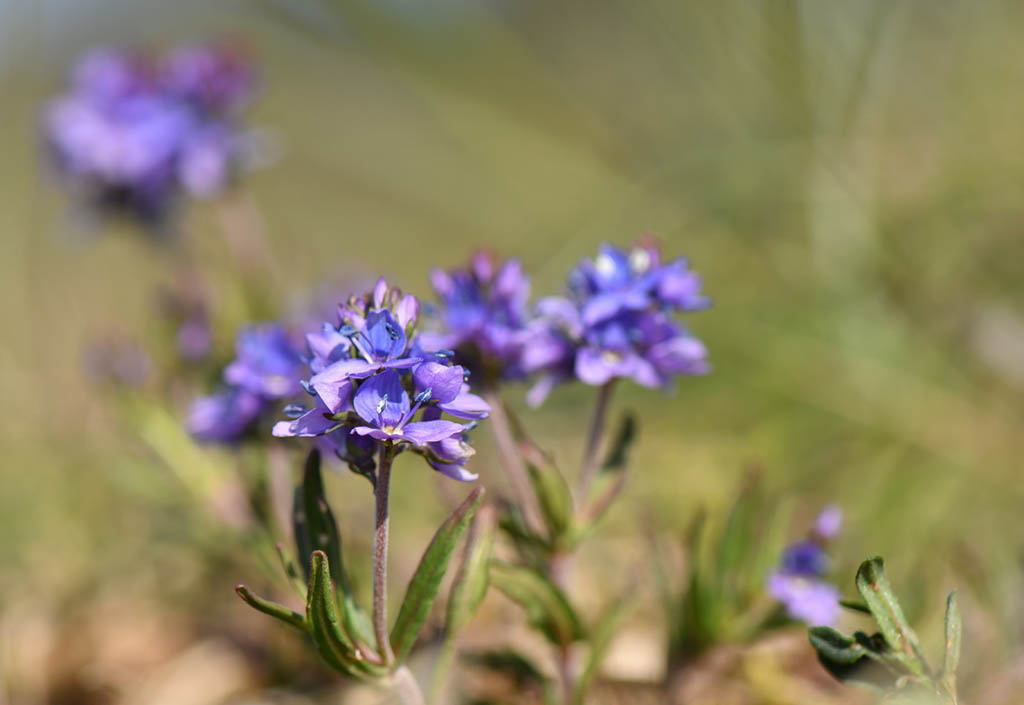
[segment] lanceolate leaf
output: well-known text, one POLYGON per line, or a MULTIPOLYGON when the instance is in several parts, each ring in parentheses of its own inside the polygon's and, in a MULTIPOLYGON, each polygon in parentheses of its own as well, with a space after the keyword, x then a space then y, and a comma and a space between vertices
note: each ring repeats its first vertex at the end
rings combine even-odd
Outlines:
POLYGON ((389 637, 397 660, 400 664, 410 652, 429 613, 453 552, 459 539, 482 501, 483 488, 476 488, 440 527, 425 551, 409 584, 395 624, 389 637))
POLYGON ((637 425, 635 416, 631 413, 627 413, 623 417, 614 437, 610 443, 608 452, 601 466, 601 472, 618 472, 624 470, 627 464, 629 452, 637 436, 637 425))
POLYGON ((490 576, 492 584, 525 609, 530 624, 539 630, 554 644, 563 647, 584 637, 584 630, 575 612, 559 588, 547 578, 532 569, 495 562, 490 567, 490 576))
POLYGON ((828 627, 814 627, 809 630, 810 642, 816 651, 820 662, 837 680, 875 687, 887 687, 892 685, 896 677, 885 663, 885 659, 883 655, 869 647, 871 643, 870 637, 859 640, 845 636, 828 627))
POLYGON ((883 560, 876 556, 863 562, 857 573, 856 585, 888 643, 894 651, 904 654, 907 658, 907 665, 916 671, 927 671, 926 666, 921 655, 916 635, 910 627, 884 574, 883 560))
POLYGON ((522 438, 519 442, 520 450, 527 467, 534 492, 544 516, 548 531, 549 539, 553 542, 566 533, 572 521, 573 513, 573 502, 571 492, 566 481, 550 456, 542 451, 528 439, 522 438))
POLYGON ((486 504, 477 513, 471 525, 462 560, 451 589, 446 622, 447 637, 452 638, 467 624, 485 597, 489 582, 489 568, 496 530, 497 518, 495 508, 486 504))
POLYGON ((275 618, 305 632, 309 632, 310 628, 304 616, 282 605, 259 597, 250 592, 246 586, 238 585, 235 589, 236 593, 248 604, 259 611, 275 618))
POLYGON ((362 653, 358 651, 347 634, 342 629, 338 617, 328 557, 321 551, 315 551, 312 556, 312 577, 307 604, 307 620, 312 626, 312 635, 318 650, 327 663, 345 674, 357 677, 366 676, 382 676, 387 672, 385 668, 368 662, 362 653))

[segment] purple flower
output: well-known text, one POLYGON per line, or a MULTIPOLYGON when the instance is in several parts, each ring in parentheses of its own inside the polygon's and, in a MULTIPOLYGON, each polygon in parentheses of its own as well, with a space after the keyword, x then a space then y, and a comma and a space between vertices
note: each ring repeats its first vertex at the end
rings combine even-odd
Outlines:
POLYGON ((231 388, 219 393, 198 399, 191 406, 186 424, 189 433, 198 441, 228 443, 238 440, 257 419, 265 408, 265 401, 258 395, 239 388, 231 388))
POLYGON ((843 516, 841 508, 836 505, 830 505, 825 507, 816 519, 814 525, 814 534, 822 540, 830 540, 836 537, 841 529, 843 516))
POLYGON ((811 538, 793 543, 783 551, 779 568, 768 577, 767 588, 770 595, 783 604, 790 617, 814 625, 830 626, 835 623, 839 610, 839 593, 836 587, 823 579, 829 572, 831 562, 825 550, 824 540, 835 536, 838 531, 841 512, 837 507, 830 506, 818 517, 811 538))
POLYGON ((588 384, 600 386, 618 378, 629 379, 642 386, 668 388, 677 376, 703 374, 709 370, 706 347, 673 318, 673 314, 704 309, 710 304, 700 292, 700 279, 681 258, 662 265, 656 249, 650 246, 636 247, 627 252, 605 245, 594 260, 584 260, 569 276, 570 296, 546 298, 537 304, 537 316, 529 325, 529 333, 521 357, 523 368, 539 377, 527 397, 532 405, 540 404, 554 386, 573 377, 588 384))
POLYGON ((769 593, 777 600, 783 604, 790 617, 813 626, 830 626, 835 624, 839 611, 839 592, 836 587, 825 581, 804 576, 778 572, 769 576, 768 587, 769 593))
POLYGON ((382 279, 366 297, 353 297, 339 309, 339 324, 324 324, 318 332, 307 335, 312 376, 302 384, 314 398, 314 407, 292 420, 278 422, 273 429, 274 436, 320 437, 358 472, 365 474, 375 451, 385 444, 414 451, 426 457, 434 467, 459 480, 476 479, 462 467, 471 453, 463 437, 469 425, 442 418, 442 413, 461 419, 486 418, 490 407, 465 384, 466 370, 443 357, 423 352, 416 335, 419 307, 416 298, 391 288, 382 279))
POLYGON ((226 383, 269 399, 280 399, 294 395, 301 390, 300 380, 304 369, 303 360, 291 338, 281 326, 274 324, 266 324, 245 329, 239 334, 236 343, 236 358, 225 368, 223 376, 226 383))
POLYGON ((163 65, 163 82, 169 92, 193 103, 203 111, 219 114, 226 114, 237 112, 249 102, 256 88, 256 77, 251 65, 241 52, 225 46, 189 46, 176 49, 163 65))
POLYGON ((421 333, 421 344, 429 351, 453 350, 455 362, 469 369, 473 379, 490 386, 502 379, 515 379, 524 376, 520 360, 526 336, 527 305, 530 287, 519 260, 509 259, 499 266, 492 256, 483 252, 475 254, 467 268, 448 271, 436 270, 431 275, 432 285, 440 301, 438 316, 441 330, 421 333))
POLYGON ((224 369, 223 378, 228 387, 222 391, 194 402, 189 413, 187 426, 193 437, 200 441, 227 442, 236 441, 257 422, 270 407, 270 402, 293 396, 301 390, 301 380, 304 370, 304 362, 291 338, 283 328, 273 323, 242 329, 236 340, 236 358, 224 369))
POLYGON ((45 105, 42 122, 45 141, 55 167, 70 189, 89 206, 103 211, 128 214, 148 224, 158 224, 166 218, 184 193, 196 196, 210 196, 224 189, 246 156, 245 141, 223 110, 193 96, 193 92, 208 93, 197 88, 191 92, 183 88, 181 62, 172 60, 163 68, 147 57, 113 49, 101 49, 86 55, 75 69, 67 91, 45 105))
POLYGON ((206 316, 200 313, 196 313, 185 319, 178 329, 176 336, 176 345, 179 353, 183 359, 190 361, 197 361, 207 357, 212 347, 212 334, 206 316))

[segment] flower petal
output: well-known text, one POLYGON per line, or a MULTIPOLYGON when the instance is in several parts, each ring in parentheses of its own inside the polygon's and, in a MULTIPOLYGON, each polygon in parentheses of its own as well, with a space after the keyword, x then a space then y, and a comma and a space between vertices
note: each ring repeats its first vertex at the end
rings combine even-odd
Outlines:
POLYGON ((432 442, 436 442, 460 433, 467 428, 461 424, 446 420, 434 420, 430 421, 412 422, 405 425, 402 430, 403 437, 417 445, 421 445, 432 442))
POLYGON ((427 361, 415 368, 413 373, 417 392, 431 389, 431 399, 444 403, 452 402, 458 396, 463 384, 465 371, 461 366, 448 365, 433 361, 427 361))
POLYGON ((468 391, 468 385, 464 385, 462 390, 452 402, 438 404, 439 408, 450 415, 466 419, 479 419, 486 418, 489 414, 491 409, 488 403, 482 398, 468 391))

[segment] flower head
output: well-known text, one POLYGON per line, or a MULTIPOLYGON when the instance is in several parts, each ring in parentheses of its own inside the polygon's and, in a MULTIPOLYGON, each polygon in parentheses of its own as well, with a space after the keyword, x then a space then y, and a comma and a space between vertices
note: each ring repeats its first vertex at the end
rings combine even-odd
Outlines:
POLYGON ((351 465, 361 459, 360 472, 365 470, 367 458, 383 445, 412 450, 428 458, 434 467, 452 466, 449 475, 464 480, 476 478, 461 468, 470 453, 463 438, 468 425, 442 418, 442 414, 465 420, 487 417, 489 406, 469 390, 466 371, 446 357, 424 352, 417 341, 418 299, 391 288, 381 279, 372 292, 362 297, 353 297, 339 309, 339 321, 307 336, 312 376, 302 384, 314 398, 314 406, 291 421, 281 421, 273 427, 275 436, 327 437, 327 443, 351 465))
POLYGON ((454 361, 470 371, 474 380, 489 386, 503 379, 515 379, 523 376, 520 358, 526 337, 527 305, 530 287, 519 260, 510 259, 500 264, 488 253, 481 252, 474 255, 468 267, 446 271, 438 269, 431 274, 431 283, 440 302, 438 316, 441 330, 421 333, 422 346, 428 350, 451 350, 454 354, 454 361))
POLYGON ((673 314, 704 309, 710 304, 700 292, 700 280, 683 258, 662 264, 658 250, 651 246, 638 246, 626 251, 604 244, 594 260, 584 260, 569 275, 569 296, 547 298, 537 304, 537 317, 530 324, 531 331, 523 350, 522 362, 525 370, 539 374, 539 379, 528 397, 532 404, 539 404, 556 384, 574 377, 587 384, 602 385, 616 378, 627 378, 645 387, 668 387, 677 376, 703 374, 709 369, 705 346, 674 319, 673 314))
POLYGON ((833 625, 838 615, 839 607, 839 590, 825 579, 830 569, 831 562, 826 552, 824 542, 838 533, 840 510, 836 507, 828 507, 818 518, 810 538, 790 544, 783 552, 778 569, 768 577, 767 588, 770 595, 783 604, 790 617, 814 625, 833 625), (828 536, 822 529, 834 529, 828 536))
POLYGON ((272 402, 294 396, 302 389, 300 382, 305 368, 304 361, 290 335, 278 324, 267 324, 243 329, 236 339, 236 358, 224 369, 223 379, 228 388, 213 395, 196 400, 191 407, 187 424, 190 432, 198 441, 236 442, 270 408, 272 402))
MULTIPOLYGON (((217 92, 203 87, 232 82, 193 79, 194 89, 186 91, 180 59, 162 65, 143 55, 112 49, 100 49, 87 54, 75 69, 67 91, 46 105, 43 116, 43 131, 52 161, 65 182, 88 205, 103 211, 128 214, 147 224, 161 224, 182 194, 207 197, 224 189, 247 155, 246 143, 230 115, 211 98, 198 98, 192 94, 217 92)), ((222 89, 220 93, 239 94, 241 89, 222 89)))

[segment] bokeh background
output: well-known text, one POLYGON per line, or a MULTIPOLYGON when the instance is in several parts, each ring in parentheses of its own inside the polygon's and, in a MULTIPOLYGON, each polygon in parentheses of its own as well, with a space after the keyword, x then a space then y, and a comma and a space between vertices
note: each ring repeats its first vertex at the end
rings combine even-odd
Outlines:
MULTIPOLYGON (((847 594, 859 559, 880 552, 923 635, 938 636, 944 594, 959 585, 968 625, 963 675, 979 702, 1009 702, 1024 678, 1022 592, 1024 412, 1024 48, 1024 5, 1008 1, 866 0, 859 2, 620 0, 268 0, 262 1, 8 0, 0 4, 0 392, 5 407, 0 436, 0 703, 127 703, 312 702, 294 677, 310 659, 232 594, 235 583, 269 584, 257 556, 227 539, 161 455, 159 438, 175 434, 186 400, 172 395, 164 416, 144 413, 82 372, 87 350, 104 338, 138 341, 161 365, 157 291, 174 284, 181 249, 151 241, 123 223, 83 232, 40 156, 39 106, 62 87, 70 63, 95 44, 163 47, 221 37, 243 44, 262 71, 263 90, 247 121, 265 130, 276 158, 244 180, 244 197, 259 215, 273 263, 258 305, 243 299, 215 205, 190 205, 181 224, 210 287, 217 352, 227 360, 237 325, 292 308, 325 283, 386 275, 409 291, 426 294, 429 267, 457 265, 479 246, 523 258, 538 294, 557 292, 570 265, 605 241, 625 244, 654 233, 669 254, 686 254, 703 277, 715 308, 688 320, 711 351, 712 375, 685 380, 674 397, 623 387, 616 404, 635 409, 643 426, 625 497, 581 559, 581 590, 599 602, 658 559, 646 538, 653 530, 671 544, 699 507, 724 507, 750 467, 793 506, 795 534, 825 502, 839 502, 848 518, 836 551, 847 594)), ((393 488, 396 579, 407 576, 446 505, 434 477, 409 463, 393 488)), ((656 679, 663 669, 665 629, 649 584, 607 668, 624 679, 656 679)), ((572 466, 594 390, 566 387, 526 421, 542 442, 572 466)), ((338 474, 329 485, 348 542, 368 541, 371 503, 363 479, 338 474)), ((470 639, 494 637, 507 606, 491 597, 470 639)), ((482 437, 474 468, 500 491, 492 446, 482 437)), ((189 449, 185 464, 239 462, 228 452, 189 449)), ((521 389, 509 389, 508 399, 523 410, 521 389)))

